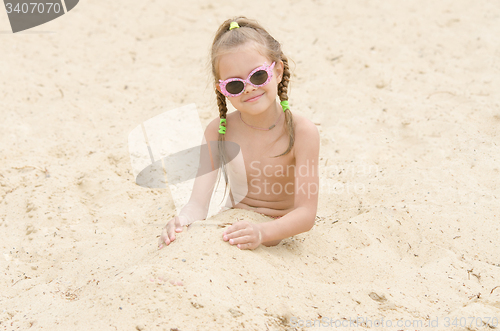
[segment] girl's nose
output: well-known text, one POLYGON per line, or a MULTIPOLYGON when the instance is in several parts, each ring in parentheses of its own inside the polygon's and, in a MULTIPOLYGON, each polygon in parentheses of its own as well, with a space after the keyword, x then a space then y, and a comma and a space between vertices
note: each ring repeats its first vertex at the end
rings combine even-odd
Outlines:
POLYGON ((245 89, 244 93, 248 93, 254 91, 256 88, 252 85, 247 83, 245 87, 245 89))

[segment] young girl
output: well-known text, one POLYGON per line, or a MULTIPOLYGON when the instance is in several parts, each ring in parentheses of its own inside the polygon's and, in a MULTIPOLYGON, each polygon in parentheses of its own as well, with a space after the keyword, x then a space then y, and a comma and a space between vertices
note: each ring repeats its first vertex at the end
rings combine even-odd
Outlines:
MULTIPOLYGON (((208 143, 208 153, 202 153, 200 162, 211 163, 213 169, 220 166, 227 183, 239 180, 231 177, 236 171, 226 170, 228 142, 237 143, 243 156, 245 173, 243 177, 248 189, 231 207, 251 210, 271 217, 268 222, 258 224, 242 221, 233 224, 222 233, 223 240, 242 249, 254 249, 262 244, 268 246, 276 245, 283 239, 310 230, 315 222, 319 189, 318 174, 319 134, 314 124, 302 116, 292 115, 288 102, 288 90, 290 75, 288 60, 281 50, 281 45, 262 27, 257 22, 241 17, 225 21, 217 31, 212 47, 211 57, 215 91, 219 110, 219 118, 212 121, 205 130, 205 138, 208 143), (237 111, 227 114, 226 99, 232 104, 237 111), (214 141, 218 141, 218 149, 209 149, 214 141), (219 154, 214 167, 213 153, 219 154)), ((195 221, 205 219, 216 178, 213 174, 196 177, 190 200, 178 215, 168 222, 159 239, 159 249, 175 240, 175 233, 182 232, 182 227, 195 221)))

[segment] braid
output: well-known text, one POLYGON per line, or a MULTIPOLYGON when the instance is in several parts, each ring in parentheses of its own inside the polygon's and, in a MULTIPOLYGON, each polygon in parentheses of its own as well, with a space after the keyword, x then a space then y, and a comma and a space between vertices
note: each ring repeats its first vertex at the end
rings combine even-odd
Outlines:
MULTIPOLYGON (((225 166, 227 161, 226 158, 225 147, 224 149, 225 134, 219 133, 218 142, 218 146, 219 162, 226 184, 225 193, 228 186, 228 177, 225 166)), ((217 102, 219 109, 219 115, 220 119, 226 119, 227 110, 226 97, 220 92, 216 89, 217 102)), ((226 128, 227 124, 225 121, 219 124, 225 128, 226 128)))
MULTIPOLYGON (((219 109, 219 117, 222 119, 226 119, 227 110, 226 97, 220 92, 216 89, 217 102, 219 109)), ((225 122, 224 125, 225 127, 225 122)))
MULTIPOLYGON (((288 88, 291 74, 289 69, 288 60, 285 55, 281 52, 281 59, 284 65, 283 72, 283 76, 281 81, 278 85, 278 95, 281 101, 288 100, 288 88)), ((287 155, 293 147, 294 143, 294 128, 293 117, 291 112, 288 108, 285 112, 285 129, 289 136, 289 144, 285 152, 277 156, 287 155)))
POLYGON ((278 85, 278 95, 280 99, 280 101, 283 101, 288 100, 288 88, 290 77, 290 72, 287 58, 282 53, 282 61, 284 65, 283 73, 283 77, 281 81, 278 85))

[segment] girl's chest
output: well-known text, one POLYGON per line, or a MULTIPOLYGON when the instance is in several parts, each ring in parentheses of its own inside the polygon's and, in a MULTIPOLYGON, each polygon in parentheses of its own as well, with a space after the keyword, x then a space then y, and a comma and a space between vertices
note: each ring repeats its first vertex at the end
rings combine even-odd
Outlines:
POLYGON ((250 178, 265 178, 277 180, 284 180, 294 177, 294 166, 295 162, 293 149, 285 155, 276 157, 286 151, 289 142, 287 137, 284 134, 283 136, 272 141, 261 139, 249 139, 239 143, 247 177, 250 178))

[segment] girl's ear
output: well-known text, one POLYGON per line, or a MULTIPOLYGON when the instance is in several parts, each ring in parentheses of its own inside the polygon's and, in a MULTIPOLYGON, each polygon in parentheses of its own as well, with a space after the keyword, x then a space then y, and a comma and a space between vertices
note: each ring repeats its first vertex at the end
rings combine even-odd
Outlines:
POLYGON ((280 59, 280 61, 276 63, 274 70, 276 70, 276 72, 277 82, 279 83, 281 82, 283 77, 284 65, 282 61, 280 59))
POLYGON ((221 88, 220 90, 220 85, 219 84, 215 84, 216 89, 221 93, 222 93, 221 88))

